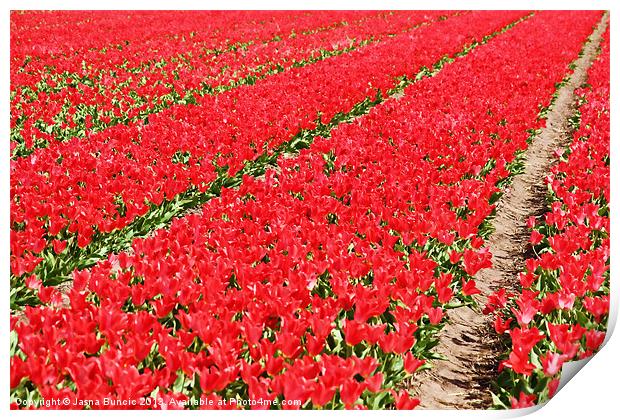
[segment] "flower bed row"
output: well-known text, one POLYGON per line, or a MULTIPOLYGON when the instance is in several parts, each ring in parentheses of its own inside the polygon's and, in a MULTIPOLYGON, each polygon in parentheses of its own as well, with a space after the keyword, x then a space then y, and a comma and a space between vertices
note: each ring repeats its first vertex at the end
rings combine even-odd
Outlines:
POLYGON ((220 95, 200 98, 196 106, 177 106, 152 117, 147 125, 114 127, 85 139, 55 144, 24 159, 12 161, 11 210, 11 269, 15 277, 30 272, 45 258, 75 251, 88 245, 96 233, 108 233, 128 225, 135 219, 189 189, 206 191, 220 173, 234 174, 252 161, 294 138, 300 131, 315 128, 396 86, 400 77, 415 75, 422 66, 431 66, 442 57, 460 51, 464 45, 496 31, 525 13, 476 12, 468 16, 459 16, 427 26, 313 65, 288 71, 271 77, 251 86, 243 86, 220 95))
MULTIPOLYGON (((365 17, 346 25, 304 33, 275 42, 255 43, 218 54, 201 54, 202 47, 183 49, 183 56, 164 58, 139 68, 109 64, 104 60, 105 67, 92 74, 83 73, 52 72, 36 83, 21 87, 12 95, 11 116, 11 132, 12 152, 15 157, 30 154, 33 147, 43 147, 51 142, 68 140, 76 136, 83 137, 113 125, 143 121, 151 114, 173 105, 196 101, 194 97, 226 90, 242 84, 251 84, 268 75, 349 51, 370 41, 378 41, 391 34, 398 33, 415 25, 441 15, 440 12, 415 12, 365 17)), ((152 48, 145 42, 144 48, 152 48)))
POLYGON ((268 170, 263 179, 246 177, 238 190, 225 189, 220 197, 205 204, 200 213, 174 220, 170 228, 133 242, 132 252, 112 256, 91 269, 75 273, 66 297, 32 278, 28 282, 45 305, 25 308, 22 316, 12 316, 11 385, 13 401, 40 398, 87 402, 91 408, 103 407, 105 398, 140 401, 155 408, 180 406, 175 402, 213 401, 239 399, 300 402, 286 407, 413 408, 419 402, 403 388, 403 381, 428 364, 447 306, 471 302, 470 295, 478 292, 471 276, 490 263, 490 255, 477 236, 479 224, 493 211, 489 202, 517 148, 524 147, 529 128, 535 126, 539 103, 546 104, 597 17, 595 13, 543 12, 461 57, 433 77, 420 80, 404 90, 404 96, 384 102, 362 118, 333 130, 331 138, 319 138, 295 157, 280 157, 277 169, 268 170), (548 31, 549 24, 566 34, 562 43, 553 43, 556 35, 548 31))
POLYGON ((520 288, 516 292, 500 290, 490 297, 486 312, 495 312, 495 328, 498 334, 504 335, 510 351, 500 366, 499 386, 495 402, 497 406, 519 408, 544 402, 556 392, 563 364, 590 356, 598 350, 604 340, 609 310, 609 260, 610 256, 609 227, 609 183, 610 111, 609 31, 607 31, 601 46, 602 50, 597 60, 589 70, 587 86, 577 92, 581 105, 573 123, 580 122, 569 148, 556 151, 559 160, 547 178, 549 211, 540 217, 533 216, 528 220, 534 256, 526 261, 526 270, 519 275, 520 288))
POLYGON ((165 25, 161 25, 161 15, 156 11, 61 11, 39 13, 35 11, 17 12, 11 14, 12 35, 11 40, 12 74, 19 75, 10 81, 14 87, 36 84, 41 76, 52 70, 62 73, 93 74, 105 67, 126 65, 136 67, 160 58, 182 55, 183 51, 191 51, 208 55, 220 53, 235 47, 268 41, 277 38, 285 38, 293 34, 337 26, 343 22, 376 15, 374 11, 210 11, 191 12, 183 11, 170 11, 165 25), (82 59, 86 64, 86 69, 82 64, 82 59))

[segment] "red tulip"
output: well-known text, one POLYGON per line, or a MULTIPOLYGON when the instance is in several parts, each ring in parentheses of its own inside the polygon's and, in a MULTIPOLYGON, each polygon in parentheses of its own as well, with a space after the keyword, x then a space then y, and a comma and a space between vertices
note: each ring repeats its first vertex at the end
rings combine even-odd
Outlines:
POLYGON ((525 392, 520 392, 519 398, 511 397, 510 401, 511 403, 511 407, 514 409, 531 407, 535 405, 536 397, 535 395, 530 395, 523 393, 525 392))
POLYGON ((412 374, 416 372, 425 362, 422 360, 416 359, 411 353, 407 353, 403 358, 404 367, 407 372, 407 373, 412 374))

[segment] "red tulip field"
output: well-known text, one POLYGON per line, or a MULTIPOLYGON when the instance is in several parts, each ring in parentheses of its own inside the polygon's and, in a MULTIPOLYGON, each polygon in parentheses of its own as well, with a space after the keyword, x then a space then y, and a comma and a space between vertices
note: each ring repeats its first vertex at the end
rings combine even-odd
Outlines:
POLYGON ((10 219, 10 396, 12 409, 502 409, 530 407, 548 401, 558 389, 563 365, 595 354, 605 339, 610 301, 610 41, 607 12, 584 11, 12 11, 10 21, 10 219))

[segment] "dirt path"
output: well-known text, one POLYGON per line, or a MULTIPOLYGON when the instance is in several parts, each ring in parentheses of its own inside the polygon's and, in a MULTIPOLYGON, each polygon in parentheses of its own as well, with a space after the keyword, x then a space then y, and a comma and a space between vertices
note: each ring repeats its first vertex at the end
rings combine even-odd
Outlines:
MULTIPOLYGON (((493 267, 480 271, 476 277, 476 282, 484 296, 501 287, 513 288, 518 273, 524 267, 529 240, 529 235, 525 224, 528 216, 542 214, 545 210, 545 190, 544 177, 555 160, 553 150, 566 145, 571 141, 571 128, 568 120, 574 113, 574 90, 587 80, 587 71, 596 55, 597 49, 609 18, 606 13, 584 48, 583 54, 576 62, 576 68, 568 83, 559 90, 557 99, 547 116, 547 125, 533 141, 525 154, 525 172, 516 176, 499 201, 493 223, 495 230, 487 242, 493 257, 493 267)), ((412 391, 421 401, 420 408, 435 409, 473 409, 488 408, 491 403, 491 384, 496 377, 501 347, 497 336, 491 326, 491 320, 477 309, 462 307, 448 311, 448 324, 440 333, 440 342, 435 350, 449 359, 433 362, 434 367, 413 378, 412 391)), ((482 308, 486 298, 477 298, 479 304, 482 308)))

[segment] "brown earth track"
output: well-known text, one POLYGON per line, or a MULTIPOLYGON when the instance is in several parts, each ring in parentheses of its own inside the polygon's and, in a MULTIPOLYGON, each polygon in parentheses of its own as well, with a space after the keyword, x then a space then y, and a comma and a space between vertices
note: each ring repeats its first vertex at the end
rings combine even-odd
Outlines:
POLYGON ((497 375, 497 368, 503 345, 492 327, 492 319, 482 314, 481 309, 486 300, 485 296, 502 287, 514 290, 518 274, 524 267, 529 251, 529 233, 526 227, 528 216, 544 214, 546 189, 544 177, 556 160, 553 153, 556 148, 570 144, 572 129, 568 119, 576 112, 574 90, 582 85, 587 79, 587 71, 597 54, 597 49, 608 22, 608 16, 606 12, 583 49, 580 59, 575 62, 576 68, 567 83, 559 89, 555 102, 547 115, 547 124, 540 134, 535 137, 525 153, 525 167, 523 173, 516 175, 499 201, 492 221, 494 231, 486 242, 492 254, 492 268, 481 270, 474 279, 482 293, 476 298, 479 308, 461 307, 447 310, 448 323, 439 334, 439 343, 435 350, 448 359, 433 361, 432 369, 424 371, 414 377, 410 388, 421 401, 420 409, 482 409, 491 407, 492 384, 497 375))

